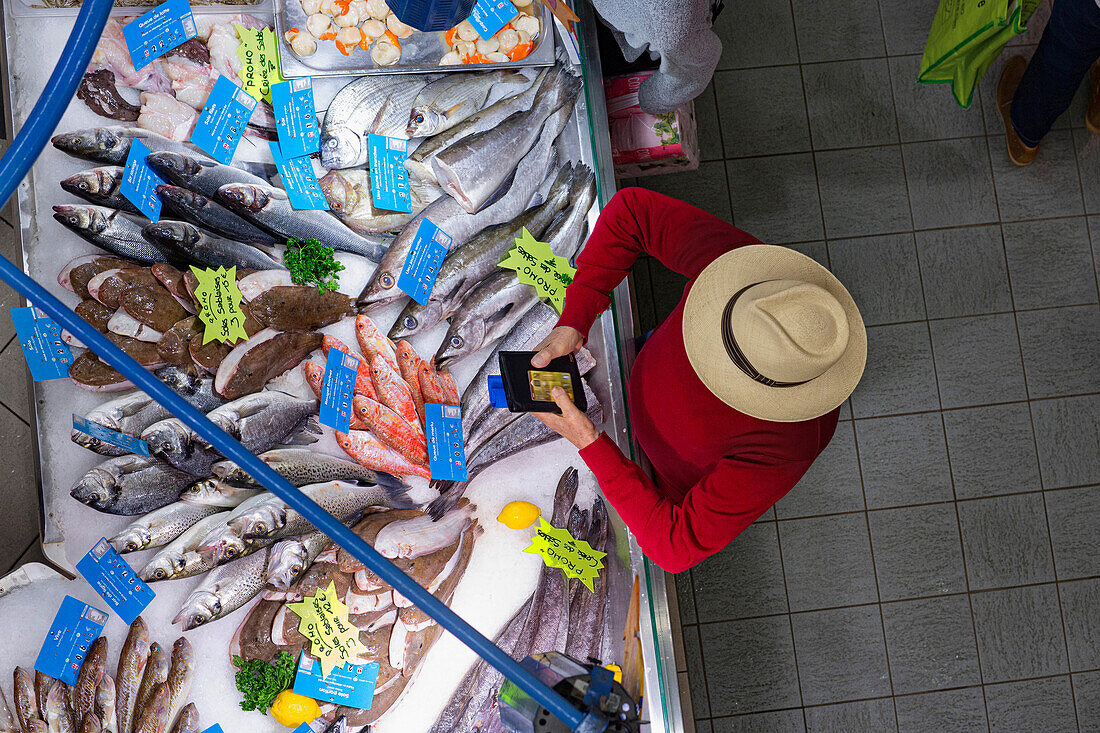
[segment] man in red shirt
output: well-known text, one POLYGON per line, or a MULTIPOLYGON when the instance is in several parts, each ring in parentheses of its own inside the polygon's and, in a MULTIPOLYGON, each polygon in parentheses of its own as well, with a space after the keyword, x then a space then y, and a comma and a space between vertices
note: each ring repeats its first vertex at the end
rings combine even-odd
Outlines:
POLYGON ((634 534, 646 555, 669 572, 681 572, 722 549, 793 487, 832 438, 841 406, 857 385, 866 363, 866 333, 858 309, 846 289, 826 268, 794 250, 765 244, 714 216, 678 200, 637 187, 618 191, 603 211, 578 261, 576 277, 567 290, 564 312, 531 361, 535 368, 580 349, 596 317, 609 306, 611 291, 623 280, 640 254, 645 252, 690 279, 682 299, 669 317, 654 330, 639 353, 629 378, 628 397, 633 435, 653 466, 655 482, 572 404, 559 387, 553 395, 563 414, 536 413, 540 419, 576 445, 605 495, 634 534))

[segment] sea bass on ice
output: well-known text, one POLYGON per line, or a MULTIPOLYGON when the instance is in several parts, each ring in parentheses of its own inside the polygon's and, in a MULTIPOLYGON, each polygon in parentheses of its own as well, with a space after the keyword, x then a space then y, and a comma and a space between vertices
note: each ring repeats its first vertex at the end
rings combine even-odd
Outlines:
POLYGON ((91 205, 54 205, 54 219, 89 242, 106 251, 142 264, 168 261, 168 253, 142 237, 142 227, 124 216, 117 210, 91 205))
POLYGON ((194 480, 186 472, 178 470, 154 457, 127 455, 110 459, 89 470, 74 486, 70 493, 74 498, 102 512, 129 516, 147 513, 176 501, 182 489, 194 480))
POLYGON ((163 251, 173 253, 176 259, 188 261, 203 267, 233 267, 263 270, 284 268, 279 252, 273 247, 251 244, 233 239, 224 239, 186 222, 163 219, 158 222, 146 224, 142 229, 143 237, 163 251))
POLYGON ((207 197, 183 187, 160 183, 156 188, 157 195, 167 206, 173 212, 187 221, 233 241, 251 244, 269 248, 279 242, 277 238, 207 197))
POLYGON ((131 213, 141 213, 119 190, 124 174, 124 168, 120 166, 103 166, 76 173, 60 182, 61 187, 66 191, 82 198, 95 205, 121 210, 131 213))
POLYGON ((172 151, 205 158, 205 154, 190 145, 176 142, 150 131, 136 127, 98 127, 78 130, 54 136, 51 141, 56 148, 70 155, 101 163, 122 166, 126 163, 132 141, 139 138, 151 151, 172 151))
POLYGON ((223 511, 222 507, 210 505, 194 504, 180 501, 161 508, 142 517, 112 537, 110 541, 116 550, 121 554, 162 546, 172 541, 201 519, 223 511))

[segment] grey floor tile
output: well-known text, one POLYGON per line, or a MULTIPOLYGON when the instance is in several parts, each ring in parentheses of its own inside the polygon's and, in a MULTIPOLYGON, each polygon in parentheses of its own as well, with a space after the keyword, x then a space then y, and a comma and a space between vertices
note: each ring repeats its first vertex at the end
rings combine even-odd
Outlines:
POLYGON ((774 522, 758 522, 751 525, 727 546, 692 569, 698 615, 701 622, 721 621, 787 612, 787 606, 776 526, 774 522), (737 592, 731 593, 730 588, 738 588, 737 592))
POLYGON ((840 731, 847 733, 889 733, 897 730, 896 717, 892 700, 888 698, 852 702, 816 707, 806 708, 807 733, 834 733, 840 731))
POLYGON ((805 0, 792 0, 799 49, 802 63, 841 60, 882 56, 885 50, 877 3, 873 0, 856 0, 852 2, 833 5, 805 0))
POLYGON ((915 236, 919 255, 924 292, 929 318, 961 316, 1011 310, 1012 304, 1000 226, 994 225, 967 228, 917 232, 915 236))
POLYGON ((695 727, 696 733, 713 733, 712 721, 708 719, 709 720, 695 720, 695 727))
POLYGON ((867 59, 806 65, 802 69, 812 142, 815 150, 889 144, 898 142, 898 133, 890 84, 889 69, 885 59, 867 59))
POLYGON ((691 571, 674 574, 680 620, 683 625, 694 624, 698 621, 695 604, 691 571))
POLYGON ((1016 733, 1020 731, 1042 731, 1046 733, 1075 733, 1078 729, 1070 684, 1070 677, 1065 677, 986 686, 986 695, 990 733, 1016 733))
POLYGON ((779 533, 791 611, 799 611, 878 601, 865 514, 860 513, 824 517, 779 521, 779 533))
POLYGON ((1100 306, 1095 304, 1035 311, 1021 311, 1017 316, 1024 366, 1026 371, 1029 394, 1032 399, 1100 391, 1100 306))
POLYGON ((1044 496, 1054 555, 1055 566, 1059 580, 1100 575, 1100 501, 1100 485, 1083 488, 1046 492, 1044 496))
POLYGON ((958 504, 963 545, 971 591, 976 590, 1050 581, 1054 579, 1049 533, 1041 493, 1032 493, 964 501, 958 504))
POLYGON ((724 12, 715 22, 714 29, 722 41, 722 55, 718 65, 719 70, 790 64, 798 63, 798 58, 790 0, 758 0, 749 13, 736 13, 724 12))
POLYGON ((973 732, 987 730, 987 725, 983 695, 979 687, 942 691, 894 698, 900 733, 944 733, 950 731, 962 731, 973 732))
POLYGON ((925 319, 925 308, 913 234, 893 234, 842 240, 832 240, 828 244, 832 272, 844 283, 854 299, 866 326, 925 319))
POLYGON ((1038 218, 1080 215, 1084 213, 1081 195, 1081 187, 1070 132, 1066 130, 1052 130, 1043 140, 1041 153, 1031 165, 1023 168, 1014 165, 1003 152, 1003 137, 992 136, 988 138, 992 158, 993 172, 1001 220, 1012 221, 1038 218))
POLYGON ((1097 290, 1089 234, 1084 217, 1003 224, 1005 246, 1015 307, 1019 310, 1097 302, 1097 290))
POLYGON ((704 625, 700 627, 702 645, 706 650, 707 684, 712 693, 712 715, 718 716, 755 712, 799 706, 800 700, 790 624, 787 616, 774 616, 765 618, 704 625), (743 664, 745 659, 753 659, 752 665, 743 664))
POLYGON ((863 376, 851 399, 853 412, 856 418, 936 409, 940 407, 936 384, 928 326, 923 322, 867 328, 868 358, 863 376))
MULTIPOLYGON (((15 334, 14 326, 9 313, 12 308, 21 307, 25 305, 21 296, 5 283, 0 282, 0 346, 7 343, 15 334)), ((0 222, 0 230, 6 229, 7 225, 0 222)))
POLYGON ((12 339, 6 348, 0 344, 0 401, 16 414, 25 422, 29 422, 30 414, 29 374, 26 365, 18 340, 12 339))
POLYGON ((935 367, 942 403, 945 408, 969 406, 1027 398, 1015 319, 1011 313, 930 321, 930 326, 935 357, 935 367))
POLYGON ((690 203, 732 223, 724 166, 720 161, 703 162, 697 171, 691 171, 638 178, 637 182, 639 186, 665 194, 690 203))
POLYGON ((981 137, 906 144, 902 146, 914 227, 921 229, 978 224, 998 221, 998 214, 985 143, 981 137))
POLYGON ((942 421, 939 413, 921 413, 921 414, 879 418, 857 421, 856 428, 864 490, 869 509, 952 500, 953 495, 942 421))
POLYGON ((1100 452, 1095 449, 1100 443, 1100 395, 1032 402, 1032 412, 1038 448, 1040 467, 1044 487, 1048 489, 1066 486, 1100 483, 1100 452))
POLYGON ((978 667, 977 652, 969 600, 965 595, 882 604, 887 648, 894 691, 899 694, 979 684, 981 680, 978 667))
POLYGON ((797 733, 805 731, 803 712, 799 710, 785 710, 779 711, 754 714, 713 720, 714 733, 797 733))
POLYGON ((33 463, 32 436, 30 428, 10 412, 0 405, 0 435, 4 436, 5 458, 0 464, 0 486, 5 487, 0 494, 0 548, 6 548, 4 554, 8 556, 0 559, 0 566, 11 565, 31 542, 39 536, 37 488, 33 463))
POLYGON ((892 146, 851 150, 819 152, 815 154, 827 237, 831 239, 911 230, 912 225, 900 148, 892 146))
POLYGON ((865 508, 852 422, 840 422, 831 441, 796 486, 775 505, 778 518, 791 518, 843 512, 859 511, 865 508))
POLYGON ((1098 282, 1098 288, 1100 288, 1100 215, 1094 215, 1087 218, 1092 243, 1093 259, 1098 282))
MULTIPOLYGON (((984 135, 984 122, 979 108, 962 109, 943 85, 918 84, 916 79, 920 66, 921 54, 889 58, 890 73, 900 138, 903 143, 984 135)), ((889 44, 890 21, 885 19, 889 44)), ((887 1, 880 0, 880 5, 887 1)))
POLYGON ((1073 137, 1080 175, 1086 213, 1093 214, 1100 213, 1100 177, 1096 174, 1100 167, 1100 136, 1093 135, 1085 129, 1073 129, 1073 137))
POLYGON ((727 158, 807 151, 811 148, 802 89, 801 75, 797 66, 783 66, 759 69, 718 72, 714 78, 717 104, 722 130, 724 150, 727 158))
POLYGON ((726 162, 730 197, 735 225, 768 244, 780 244, 818 240, 824 236, 820 204, 812 155, 808 153, 731 160, 726 162))
POLYGON ((901 508, 869 512, 871 538, 880 594, 883 601, 963 592, 967 589, 957 517, 954 504, 947 503, 927 506, 901 508))
POLYGON ((1100 730, 1100 671, 1074 675, 1072 681, 1080 730, 1087 731, 1100 730))
MULTIPOLYGON (((884 30, 887 53, 892 56, 907 54, 921 54, 927 41, 930 27, 938 6, 936 0, 878 0, 884 30)), ((942 85, 931 86, 939 93, 951 99, 951 91, 942 85)), ((908 79, 909 83, 915 85, 919 67, 914 67, 908 79)))
POLYGON ((683 633, 684 646, 694 715, 703 717, 711 715, 704 668, 704 656, 700 643, 699 626, 683 626, 683 633))
POLYGON ((1064 673, 1068 671, 1064 634, 1058 610, 1058 600, 1054 584, 1049 584, 978 593, 971 595, 981 668, 985 683, 997 682, 1064 673))
POLYGON ((947 411, 943 412, 951 468, 957 499, 970 498, 1023 491, 1031 491, 1041 488, 1033 431, 1029 409, 1026 402, 947 411))
POLYGON ((1059 589, 1063 620, 1065 627, 1071 670, 1088 670, 1100 668, 1100 578, 1061 583, 1059 589))
POLYGON ((806 706, 891 694, 890 680, 880 614, 878 604, 791 615, 803 699, 806 706), (840 659, 859 660, 858 664, 841 665, 836 663, 840 659))
POLYGON ((700 96, 694 100, 694 107, 701 161, 718 160, 724 158, 714 85, 712 81, 700 96))
MULTIPOLYGON (((790 249, 797 251, 813 259, 826 268, 830 267, 829 266, 827 250, 825 242, 821 241, 815 242, 805 242, 786 245, 790 249)), ((842 415, 841 419, 845 419, 842 415)))

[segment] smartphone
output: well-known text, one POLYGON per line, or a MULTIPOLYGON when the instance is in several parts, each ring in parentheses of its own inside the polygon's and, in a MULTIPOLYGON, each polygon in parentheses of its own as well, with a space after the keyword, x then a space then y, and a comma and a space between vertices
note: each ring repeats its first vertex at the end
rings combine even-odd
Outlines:
POLYGON ((551 395, 553 387, 561 387, 581 412, 587 411, 587 402, 575 358, 571 355, 557 358, 541 369, 531 366, 531 360, 537 351, 503 351, 498 353, 502 381, 509 410, 513 412, 545 412, 561 414, 551 395))

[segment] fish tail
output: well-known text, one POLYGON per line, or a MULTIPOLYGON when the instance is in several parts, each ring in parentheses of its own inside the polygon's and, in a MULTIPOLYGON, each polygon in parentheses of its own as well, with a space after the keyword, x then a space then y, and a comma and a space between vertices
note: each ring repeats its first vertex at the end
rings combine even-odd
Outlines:
POLYGON ((459 500, 463 495, 467 487, 467 482, 447 481, 432 482, 432 486, 440 491, 440 495, 428 504, 428 510, 433 519, 437 521, 454 508, 459 500))
POLYGON ((409 495, 410 485, 386 473, 378 472, 378 485, 382 487, 385 495, 385 504, 392 509, 412 509, 419 506, 409 495))

